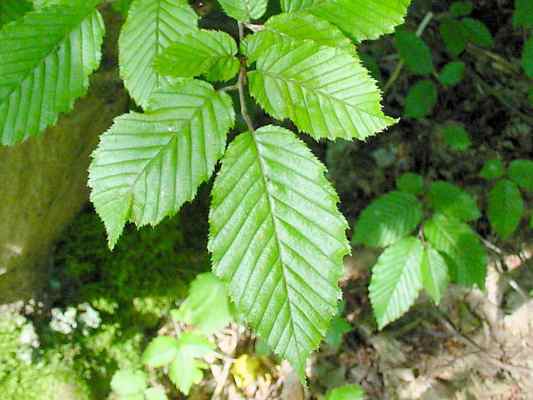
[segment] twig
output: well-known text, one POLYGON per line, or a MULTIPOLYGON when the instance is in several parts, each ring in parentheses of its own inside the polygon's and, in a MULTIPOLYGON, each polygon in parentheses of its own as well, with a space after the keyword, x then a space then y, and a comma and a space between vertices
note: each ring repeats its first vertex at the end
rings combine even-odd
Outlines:
MULTIPOLYGON (((383 93, 386 94, 398 78, 404 66, 404 61, 400 60, 390 77, 386 83, 383 89, 383 93)), ((421 36, 429 24, 432 19, 434 15, 432 12, 428 12, 423 19, 419 25, 415 34, 419 37, 421 36)))
POLYGON ((474 71, 472 73, 480 87, 489 95, 495 98, 499 103, 510 111, 513 112, 526 122, 533 125, 533 118, 526 114, 522 112, 515 106, 511 102, 506 99, 500 94, 498 90, 494 89, 492 86, 485 82, 483 78, 474 71))
POLYGON ((230 86, 223 87, 217 90, 224 92, 237 91, 239 90, 239 88, 238 84, 237 84, 234 85, 230 85, 230 86))
POLYGON ((247 23, 244 23, 244 26, 248 29, 255 33, 256 32, 262 31, 264 29, 264 25, 247 23))
POLYGON ((525 373, 530 374, 533 370, 530 368, 506 363, 491 355, 489 351, 478 344, 473 340, 462 334, 454 325, 439 309, 433 308, 432 311, 437 318, 446 328, 446 329, 465 345, 473 347, 487 362, 498 368, 514 373, 525 373))
MULTIPOLYGON (((240 107, 242 116, 250 132, 255 132, 252 120, 248 112, 245 97, 245 93, 244 89, 246 85, 246 71, 245 62, 241 59, 241 65, 239 73, 237 85, 238 87, 240 107)), ((238 23, 239 37, 239 41, 242 42, 244 35, 244 25, 240 22, 238 23)))
POLYGON ((239 326, 237 325, 234 330, 230 330, 231 335, 234 341, 233 349, 230 356, 227 356, 218 352, 213 353, 215 357, 223 361, 223 367, 222 372, 219 377, 216 377, 216 381, 217 381, 215 389, 211 398, 213 400, 220 398, 228 380, 232 365, 236 360, 235 356, 237 351, 240 338, 239 326))

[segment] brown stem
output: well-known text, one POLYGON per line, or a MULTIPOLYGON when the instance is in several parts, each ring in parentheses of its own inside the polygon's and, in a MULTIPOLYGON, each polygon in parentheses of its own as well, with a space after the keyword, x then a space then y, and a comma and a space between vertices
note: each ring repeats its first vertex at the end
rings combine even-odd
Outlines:
MULTIPOLYGON (((250 132, 255 132, 252 120, 248 112, 246 103, 245 98, 245 88, 247 80, 246 77, 246 73, 247 73, 244 61, 241 61, 241 65, 239 73, 237 85, 238 87, 240 107, 242 116, 250 132)), ((240 21, 238 24, 239 34, 239 39, 241 43, 244 36, 244 26, 240 21)))

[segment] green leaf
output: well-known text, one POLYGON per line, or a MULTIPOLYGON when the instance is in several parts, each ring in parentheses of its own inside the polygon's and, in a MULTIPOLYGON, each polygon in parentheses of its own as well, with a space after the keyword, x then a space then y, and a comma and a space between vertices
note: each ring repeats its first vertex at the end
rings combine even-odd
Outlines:
POLYGON ((470 137, 470 135, 463 125, 455 122, 451 122, 443 126, 441 129, 442 138, 447 145, 454 150, 461 152, 465 151, 469 149, 472 143, 470 137))
MULTIPOLYGON (((41 9, 46 7, 55 6, 63 3, 68 3, 69 0, 32 0, 33 5, 35 10, 41 9)), ((92 3, 96 4, 96 1, 92 3)))
POLYGON ((413 85, 409 90, 405 100, 404 115, 409 118, 420 119, 430 115, 433 111, 438 99, 438 92, 434 83, 430 80, 422 80, 413 85))
POLYGON ((244 22, 250 22, 250 20, 258 19, 263 16, 267 8, 268 0, 218 0, 223 9, 227 15, 239 21, 244 22))
POLYGON ((372 247, 385 247, 412 233, 421 221, 422 217, 422 206, 414 195, 408 193, 393 191, 376 199, 367 207, 363 210, 356 223, 354 230, 353 244, 362 244, 372 247))
POLYGON ((178 344, 175 338, 167 336, 159 336, 152 340, 145 350, 142 357, 143 363, 152 368, 162 367, 171 363, 176 358, 178 351, 178 344))
POLYGON ((316 139, 321 138, 353 138, 364 139, 381 131, 397 121, 384 115, 381 109, 381 95, 376 83, 369 75, 358 59, 344 51, 328 47, 324 47, 309 41, 299 41, 289 45, 281 44, 270 47, 257 61, 257 69, 248 74, 251 94, 269 114, 278 119, 290 118, 299 129, 310 134, 316 139))
POLYGON ((319 45, 338 48, 344 50, 350 54, 356 56, 355 47, 351 41, 335 26, 326 21, 309 14, 300 12, 292 14, 282 14, 271 17, 265 24, 262 30, 252 35, 247 36, 241 45, 243 53, 247 58, 248 65, 254 63, 260 55, 268 51, 269 48, 282 42, 286 47, 303 40, 309 40, 314 42, 319 45))
POLYGON ((533 2, 530 0, 515 0, 515 10, 513 15, 513 19, 512 21, 515 28, 521 27, 526 28, 533 28, 533 2))
POLYGON ((118 370, 113 376, 111 383, 111 387, 113 391, 117 394, 121 396, 125 396, 138 394, 142 394, 146 387, 146 383, 147 379, 145 373, 139 370, 125 370, 118 370))
POLYGON ((460 61, 450 62, 450 63, 446 64, 440 72, 438 76, 439 81, 445 86, 454 86, 458 84, 463 80, 464 76, 465 68, 465 64, 460 61))
POLYGON ((155 92, 146 114, 131 112, 116 119, 112 127, 101 136, 100 144, 93 154, 93 160, 89 169, 89 185, 92 189, 91 199, 107 230, 110 248, 114 246, 128 220, 140 226, 148 224, 155 225, 165 217, 176 213, 184 202, 192 200, 199 185, 210 177, 216 163, 224 152, 227 133, 234 123, 234 113, 231 100, 227 94, 215 91, 208 83, 191 80, 155 92))
POLYGON ((194 326, 207 335, 211 334, 223 328, 233 320, 230 308, 229 298, 226 289, 226 285, 211 273, 204 273, 197 276, 190 286, 189 294, 178 310, 173 316, 178 320, 194 326))
POLYGON ((484 288, 486 273, 487 258, 486 251, 475 232, 469 226, 457 219, 453 217, 446 216, 442 214, 437 214, 424 225, 424 233, 425 237, 435 249, 442 253, 444 253, 451 279, 456 283, 468 286, 476 285, 480 288, 484 288))
POLYGON ((426 291, 437 305, 440 303, 444 292, 448 286, 449 280, 448 266, 444 258, 427 242, 424 246, 424 251, 421 266, 421 270, 423 286, 426 291))
POLYGON ((413 73, 423 75, 430 75, 433 71, 433 63, 431 50, 423 40, 413 32, 404 30, 397 30, 395 34, 395 46, 399 53, 400 57, 408 69, 413 73))
POLYGON ((12 21, 14 21, 22 17, 26 13, 32 10, 32 4, 25 0, 0 0, 0 27, 12 21))
POLYGON ((492 229, 503 239, 508 239, 516 230, 524 213, 524 203, 518 187, 515 183, 507 179, 502 179, 496 183, 494 187, 490 190, 488 198, 488 216, 492 229))
POLYGON ((386 249, 380 256, 376 264, 372 269, 372 276, 369 288, 369 295, 373 310, 379 329, 402 316, 414 303, 422 286, 421 265, 424 248, 418 238, 408 237, 402 239, 386 249))
POLYGON ((467 42, 466 33, 464 25, 459 21, 452 19, 448 18, 441 21, 439 27, 439 31, 442 38, 444 42, 445 46, 449 53, 453 56, 458 56, 465 50, 467 42))
POLYGON ((392 33, 395 27, 402 24, 411 0, 281 0, 282 10, 286 12, 294 12, 304 10, 335 25, 358 41, 362 41, 368 39, 375 39, 384 34, 392 33))
POLYGON ((176 359, 170 365, 168 375, 171 380, 183 394, 188 395, 192 385, 200 383, 203 377, 202 370, 207 368, 207 365, 197 359, 207 356, 213 352, 214 346, 208 339, 201 335, 193 332, 187 332, 180 335, 178 339, 178 351, 176 359))
POLYGON ((359 53, 360 58, 363 66, 368 70, 372 78, 374 78, 378 83, 383 81, 383 79, 380 68, 378 62, 375 57, 367 53, 359 53))
POLYGON ((436 181, 431 184, 429 192, 429 201, 432 208, 437 212, 454 217, 467 222, 480 218, 481 214, 474 198, 468 193, 457 186, 445 181, 436 181))
POLYGON ((351 250, 345 235, 347 223, 337 209, 338 196, 325 177, 325 168, 293 133, 283 128, 270 125, 251 133, 240 134, 230 145, 223 159, 221 171, 215 179, 210 215, 210 238, 208 247, 211 252, 214 272, 229 285, 231 295, 239 313, 276 354, 290 362, 303 381, 306 359, 326 334, 331 319, 337 310, 337 302, 341 295, 337 282, 343 272, 343 257, 351 250))
POLYGON ((409 194, 417 195, 422 193, 424 189, 424 182, 422 176, 417 174, 408 172, 409 173, 405 173, 396 179, 396 185, 398 189, 402 192, 411 193, 409 194))
POLYGON ((473 10, 473 6, 472 2, 468 1, 454 1, 450 7, 450 14, 454 17, 460 17, 470 15, 473 10))
POLYGON ((165 390, 161 387, 153 387, 145 390, 144 395, 146 399, 147 400, 168 400, 165 390))
POLYGON ((325 342, 330 346, 337 350, 339 349, 342 343, 343 337, 345 333, 352 332, 353 328, 345 319, 340 316, 335 316, 332 320, 328 331, 325 338, 325 342))
POLYGON ((480 172, 480 176, 488 180, 496 179, 501 177, 505 172, 505 168, 501 160, 497 159, 493 159, 491 160, 487 160, 484 165, 480 172))
POLYGON ((533 78, 533 36, 531 36, 525 43, 523 48, 521 60, 522 67, 528 77, 533 78))
POLYGON ((203 370, 208 367, 200 361, 194 360, 181 360, 176 359, 169 367, 168 375, 171 381, 176 385, 179 390, 186 395, 188 395, 192 386, 201 382, 203 378, 203 370))
POLYGON ((155 58, 154 65, 156 72, 164 76, 181 77, 193 77, 206 74, 208 79, 214 81, 224 81, 232 79, 238 72, 240 65, 239 61, 235 56, 237 53, 237 46, 233 38, 228 34, 222 31, 206 30, 199 30, 192 33, 181 35, 174 40, 171 45, 164 50, 155 58))
POLYGON ((462 23, 464 28, 464 32, 468 41, 478 46, 483 47, 493 47, 494 43, 493 37, 490 31, 486 25, 482 22, 478 20, 467 17, 462 20, 462 23))
POLYGON ((101 15, 94 9, 95 1, 74 0, 66 5, 52 7, 37 11, 30 12, 23 17, 3 27, 0 33, 0 117, 0 144, 11 145, 38 134, 57 121, 59 114, 71 110, 76 99, 86 93, 89 83, 89 75, 99 66, 101 55, 100 49, 104 33, 104 27, 101 15))
POLYGON ((169 78, 163 77, 155 71, 153 64, 156 57, 173 42, 177 40, 181 35, 194 32, 197 28, 198 16, 188 4, 186 0, 134 0, 130 8, 126 22, 121 31, 119 39, 119 56, 120 76, 133 99, 143 108, 147 107, 150 96, 156 89, 172 82, 169 78))
POLYGON ((515 182, 522 188, 528 191, 533 192, 533 160, 520 159, 512 161, 509 166, 509 177, 515 182))
POLYGON ((365 394, 362 388, 358 385, 354 384, 349 384, 351 385, 346 385, 329 390, 326 396, 325 400, 364 400, 365 394))

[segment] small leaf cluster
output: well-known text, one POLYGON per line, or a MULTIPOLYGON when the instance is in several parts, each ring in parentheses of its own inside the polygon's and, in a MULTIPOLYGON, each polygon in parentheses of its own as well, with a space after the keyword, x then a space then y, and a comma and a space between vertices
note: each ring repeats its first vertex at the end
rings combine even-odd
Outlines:
MULTIPOLYGON (((487 215, 493 231, 502 239, 507 240, 515 233, 526 213, 525 204, 522 192, 527 193, 533 193, 533 161, 524 159, 513 160, 506 168, 501 160, 497 159, 493 159, 485 162, 484 166, 480 172, 480 176, 492 182, 492 186, 488 194, 487 205, 487 215)), ((533 214, 529 223, 530 228, 533 228, 533 214)))
POLYGON ((487 257, 486 250, 476 232, 468 224, 480 218, 481 214, 474 197, 459 187, 445 181, 433 181, 426 187, 423 178, 417 174, 407 173, 398 178, 395 190, 375 199, 359 216, 354 227, 353 243, 384 249, 373 268, 369 291, 374 314, 380 329, 403 315, 415 302, 421 290, 425 291, 437 305, 441 300, 444 292, 450 282, 466 286, 484 287, 487 257))
MULTIPOLYGON (((223 328, 233 321, 233 314, 225 285, 215 276, 211 273, 204 273, 197 276, 191 284, 189 294, 179 308, 170 312, 172 320, 176 323, 180 322, 190 326, 189 330, 173 335, 158 336, 149 343, 142 356, 142 362, 150 371, 161 370, 170 380, 180 392, 188 395, 192 385, 199 383, 203 377, 203 370, 207 368, 207 364, 202 360, 206 356, 213 354, 216 346, 210 341, 209 336, 223 328)), ((122 400, 157 400, 168 399, 164 387, 156 386, 147 387, 147 372, 140 370, 118 370, 113 376, 111 384, 114 393, 122 400)))
POLYGON ((404 116, 408 118, 419 119, 429 116, 437 103, 439 90, 433 78, 445 88, 453 87, 462 81, 466 72, 466 65, 459 57, 469 45, 489 48, 493 46, 494 40, 488 27, 481 21, 470 17, 474 7, 470 1, 454 1, 447 12, 438 21, 438 27, 440 36, 451 59, 438 70, 434 64, 432 51, 421 36, 421 32, 411 32, 402 27, 395 32, 395 46, 402 61, 410 73, 423 78, 409 88, 405 101, 404 116))

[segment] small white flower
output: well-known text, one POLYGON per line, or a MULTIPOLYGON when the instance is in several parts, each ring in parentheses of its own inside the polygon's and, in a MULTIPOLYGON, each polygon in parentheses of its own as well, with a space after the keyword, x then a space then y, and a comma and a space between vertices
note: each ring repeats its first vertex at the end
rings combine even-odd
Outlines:
POLYGON ((20 333, 19 338, 19 342, 24 345, 30 345, 30 346, 35 348, 39 347, 39 339, 35 331, 33 324, 30 322, 23 326, 23 327, 20 333))
POLYGON ((69 307, 63 312, 60 308, 55 308, 51 310, 52 318, 50 325, 51 329, 59 332, 64 334, 68 334, 72 332, 77 326, 76 318, 77 310, 73 307, 69 307))
POLYGON ((94 309, 88 303, 84 303, 77 306, 82 311, 79 316, 80 321, 84 323, 87 327, 92 328, 98 328, 101 323, 101 319, 99 313, 94 309))

